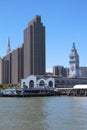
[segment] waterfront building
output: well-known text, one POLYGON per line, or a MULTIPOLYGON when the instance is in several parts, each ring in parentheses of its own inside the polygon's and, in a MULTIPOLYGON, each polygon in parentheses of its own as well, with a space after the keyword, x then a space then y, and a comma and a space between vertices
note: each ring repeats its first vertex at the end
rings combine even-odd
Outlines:
POLYGON ((8 67, 7 65, 8 71, 8 73, 6 73, 3 69, 3 74, 6 74, 7 76, 7 82, 4 81, 4 84, 11 84, 11 80, 12 76, 11 73, 12 63, 11 65, 12 61, 12 53, 11 52, 9 53, 5 56, 2 58, 6 61, 8 61, 8 67))
POLYGON ((11 82, 13 84, 18 84, 19 83, 21 78, 23 78, 23 45, 20 45, 19 47, 12 51, 12 57, 11 66, 12 64, 11 73, 11 77, 12 75, 11 82))
MULTIPOLYGON (((3 74, 6 75, 7 73, 7 77, 5 78, 7 78, 7 82, 6 83, 4 79, 4 83, 11 84, 18 84, 20 81, 22 77, 23 79, 23 68, 24 70, 23 65, 23 60, 24 62, 23 58, 24 60, 23 56, 24 58, 23 53, 24 55, 23 50, 23 44, 21 45, 17 48, 14 50, 13 50, 9 53, 3 58, 5 62, 7 61, 8 63, 8 67, 7 65, 8 71, 8 73, 5 72, 5 68, 4 67, 3 74)), ((5 65, 6 68, 6 63, 5 65)))
POLYGON ((0 57, 0 84, 3 84, 8 82, 8 68, 9 64, 8 61, 3 58, 0 57))
POLYGON ((69 61, 70 65, 69 73, 69 77, 72 77, 70 78, 75 77, 79 77, 79 56, 77 52, 77 50, 75 46, 75 44, 74 42, 71 50, 71 53, 69 59, 70 57, 69 61))
POLYGON ((34 17, 29 23, 27 27, 24 31, 24 78, 28 77, 28 76, 33 74, 34 75, 44 75, 45 73, 45 27, 44 27, 42 22, 41 21, 41 16, 38 16, 38 15, 34 17))
POLYGON ((53 88, 57 87, 55 88, 71 88, 75 85, 80 84, 87 84, 87 78, 81 78, 77 77, 79 78, 74 77, 76 78, 62 77, 54 76, 50 75, 52 76, 49 76, 45 75, 47 76, 37 75, 31 75, 26 78, 22 79, 21 80, 21 87, 24 88, 39 88, 37 87, 44 88, 53 87, 53 88))
POLYGON ((10 44, 10 40, 8 37, 8 43, 7 52, 5 56, 0 61, 0 75, 2 75, 0 81, 5 84, 19 84, 22 78, 27 77, 32 74, 37 75, 44 75, 45 73, 45 27, 44 27, 42 22, 41 21, 41 16, 36 15, 32 20, 31 20, 26 28, 25 27, 24 34, 24 43, 17 48, 11 51, 10 44))
POLYGON ((11 82, 13 84, 17 84, 18 82, 18 49, 14 50, 12 52, 12 59, 11 63, 12 67, 11 72, 11 77, 12 75, 11 82))
POLYGON ((0 84, 2 84, 3 80, 3 60, 0 56, 0 84))
POLYGON ((55 86, 55 79, 51 77, 39 75, 31 75, 26 78, 24 79, 21 79, 21 87, 24 88, 50 88, 48 87, 54 88, 55 86))

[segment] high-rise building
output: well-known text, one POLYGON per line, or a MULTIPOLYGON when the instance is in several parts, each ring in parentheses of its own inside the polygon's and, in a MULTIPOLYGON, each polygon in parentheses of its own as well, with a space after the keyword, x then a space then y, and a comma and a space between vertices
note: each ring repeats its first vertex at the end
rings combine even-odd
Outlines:
POLYGON ((61 66, 57 65, 59 66, 53 66, 53 75, 60 77, 68 77, 68 68, 63 67, 65 66, 61 66))
POLYGON ((41 21, 41 16, 38 16, 38 15, 34 17, 29 23, 27 27, 24 31, 24 78, 25 78, 30 75, 32 74, 35 75, 44 75, 45 73, 45 27, 44 27, 42 22, 41 21))
POLYGON ((28 76, 32 74, 35 75, 44 75, 45 73, 45 27, 44 27, 42 22, 41 21, 41 16, 35 16, 29 23, 27 27, 24 31, 24 43, 16 49, 15 49, 11 51, 10 44, 10 40, 8 37, 8 45, 6 57, 5 55, 2 60, 2 57, 0 60, 0 83, 11 84, 18 84, 22 78, 28 77, 28 76))
POLYGON ((0 84, 2 84, 3 80, 3 60, 0 56, 0 84))
MULTIPOLYGON (((11 84, 12 82, 11 83, 12 76, 12 72, 11 74, 12 70, 11 72, 12 68, 12 53, 11 52, 9 53, 5 56, 2 58, 6 61, 8 61, 8 75, 4 70, 3 73, 6 74, 7 74, 7 82, 6 83, 11 84)), ((5 80, 4 83, 5 84, 5 80)))
POLYGON ((4 84, 8 83, 8 70, 9 62, 3 58, 0 57, 0 84, 4 84))
POLYGON ((70 58, 69 62, 70 64, 69 77, 79 77, 79 56, 77 52, 77 50, 75 46, 75 44, 74 42, 71 50, 71 53, 69 58, 70 58))
POLYGON ((21 45, 21 46, 12 51, 11 55, 12 53, 11 66, 11 83, 14 84, 18 84, 19 83, 21 78, 23 78, 23 45, 21 45))

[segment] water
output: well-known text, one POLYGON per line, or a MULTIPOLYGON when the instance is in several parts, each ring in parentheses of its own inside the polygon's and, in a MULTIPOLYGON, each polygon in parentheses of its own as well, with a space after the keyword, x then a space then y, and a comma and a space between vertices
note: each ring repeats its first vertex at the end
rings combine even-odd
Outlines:
POLYGON ((62 96, 58 97, 38 97, 20 98, 0 98, 0 130, 87 130, 87 97, 75 97, 62 96))

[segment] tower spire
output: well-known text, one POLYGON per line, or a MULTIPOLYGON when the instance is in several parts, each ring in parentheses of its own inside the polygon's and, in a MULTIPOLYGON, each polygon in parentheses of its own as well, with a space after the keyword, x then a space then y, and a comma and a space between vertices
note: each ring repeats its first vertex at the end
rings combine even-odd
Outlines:
POLYGON ((71 77, 79 77, 79 56, 77 52, 77 50, 75 46, 75 44, 74 42, 71 50, 71 53, 69 59, 70 57, 70 61, 68 62, 70 62, 70 66, 69 75, 71 77))
POLYGON ((10 44, 10 38, 8 36, 8 45, 7 50, 7 54, 11 51, 10 44))

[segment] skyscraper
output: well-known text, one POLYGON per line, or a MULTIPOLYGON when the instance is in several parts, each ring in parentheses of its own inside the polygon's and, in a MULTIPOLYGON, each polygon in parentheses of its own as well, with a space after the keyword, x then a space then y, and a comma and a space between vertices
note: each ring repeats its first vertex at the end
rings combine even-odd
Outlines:
POLYGON ((45 73, 45 27, 44 27, 42 22, 41 21, 41 16, 36 15, 31 21, 30 21, 28 25, 24 31, 24 43, 22 45, 15 49, 11 51, 10 44, 10 40, 8 37, 8 42, 7 53, 4 57, 0 59, 0 74, 1 76, 0 81, 1 83, 10 84, 18 84, 22 78, 24 78, 28 77, 28 76, 33 74, 34 75, 44 75, 45 73))
POLYGON ((23 65, 23 45, 20 46, 14 50, 12 52, 11 67, 11 83, 14 84, 18 84, 20 81, 22 77, 23 79, 23 68, 24 70, 23 65))
POLYGON ((0 57, 0 84, 3 84, 8 83, 8 75, 9 69, 8 71, 9 62, 3 58, 0 57))
POLYGON ((34 17, 29 23, 27 27, 24 31, 24 78, 25 78, 30 75, 32 74, 35 75, 44 75, 45 73, 45 27, 44 27, 42 22, 41 21, 41 16, 38 16, 38 15, 34 17))
POLYGON ((0 57, 0 84, 4 83, 3 82, 3 58, 0 57))

